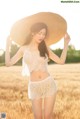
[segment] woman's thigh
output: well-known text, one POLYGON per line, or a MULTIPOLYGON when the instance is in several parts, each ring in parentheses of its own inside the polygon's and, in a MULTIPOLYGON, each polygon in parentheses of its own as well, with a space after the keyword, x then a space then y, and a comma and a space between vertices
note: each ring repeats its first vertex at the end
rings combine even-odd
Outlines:
POLYGON ((46 97, 44 99, 44 116, 48 116, 52 114, 53 113, 54 103, 55 105, 56 95, 58 93, 55 92, 52 96, 46 97))
POLYGON ((35 117, 41 117, 42 115, 42 98, 38 98, 40 99, 33 99, 32 102, 32 109, 35 117))

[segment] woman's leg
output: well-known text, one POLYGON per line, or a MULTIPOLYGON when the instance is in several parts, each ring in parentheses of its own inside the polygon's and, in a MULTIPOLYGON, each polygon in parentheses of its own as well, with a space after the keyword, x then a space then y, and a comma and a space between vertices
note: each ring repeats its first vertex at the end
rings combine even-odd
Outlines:
POLYGON ((33 99, 32 102, 32 107, 34 115, 34 119, 42 119, 42 98, 38 99, 33 99))
POLYGON ((56 93, 54 93, 54 95, 47 97, 44 98, 44 119, 54 119, 52 118, 53 112, 53 110, 55 102, 56 97, 56 93))

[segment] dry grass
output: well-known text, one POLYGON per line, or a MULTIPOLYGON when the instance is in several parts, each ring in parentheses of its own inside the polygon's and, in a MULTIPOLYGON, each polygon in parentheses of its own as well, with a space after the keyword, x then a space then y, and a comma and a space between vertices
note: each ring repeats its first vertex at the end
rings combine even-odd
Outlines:
MULTIPOLYGON (((27 93, 27 89, 28 79, 27 81, 26 77, 22 77, 20 73, 21 71, 21 67, 19 66, 14 66, 12 67, 0 67, 0 112, 6 112, 7 115, 7 119, 33 119, 33 114, 31 105, 31 101, 28 98, 27 93)), ((66 64, 64 65, 49 65, 48 68, 51 75, 53 76, 56 81, 58 87, 58 91, 56 99, 56 101, 54 109, 54 118, 57 119, 80 119, 80 64, 66 64)))

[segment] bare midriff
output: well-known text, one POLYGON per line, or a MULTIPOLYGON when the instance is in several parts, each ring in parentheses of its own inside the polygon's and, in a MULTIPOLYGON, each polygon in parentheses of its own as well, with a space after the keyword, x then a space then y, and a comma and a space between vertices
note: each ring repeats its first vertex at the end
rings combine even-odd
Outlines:
POLYGON ((43 80, 49 76, 50 74, 48 72, 39 70, 40 71, 32 71, 30 76, 30 80, 33 81, 38 81, 43 80))

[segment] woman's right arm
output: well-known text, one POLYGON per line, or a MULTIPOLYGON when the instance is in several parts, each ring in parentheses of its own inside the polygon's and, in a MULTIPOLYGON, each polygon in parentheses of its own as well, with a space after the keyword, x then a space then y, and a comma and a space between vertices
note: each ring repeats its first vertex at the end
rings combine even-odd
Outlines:
POLYGON ((59 57, 54 53, 49 49, 51 48, 48 48, 49 54, 49 58, 56 62, 56 63, 60 64, 64 64, 66 59, 68 47, 68 44, 70 40, 70 37, 67 32, 64 37, 64 46, 61 56, 59 57))
POLYGON ((20 48, 15 55, 11 58, 10 57, 10 50, 12 42, 12 41, 9 36, 7 39, 6 45, 5 58, 5 65, 9 67, 10 66, 11 66, 17 62, 23 55, 23 47, 20 48))

